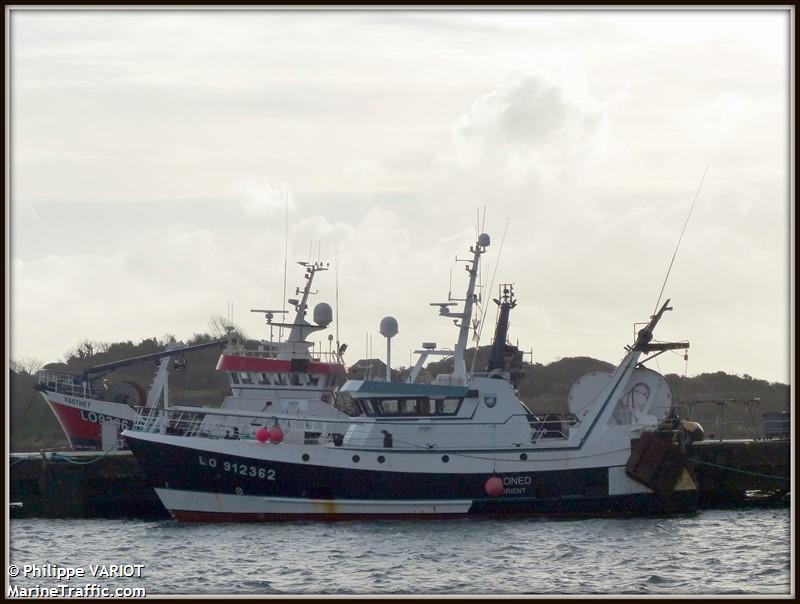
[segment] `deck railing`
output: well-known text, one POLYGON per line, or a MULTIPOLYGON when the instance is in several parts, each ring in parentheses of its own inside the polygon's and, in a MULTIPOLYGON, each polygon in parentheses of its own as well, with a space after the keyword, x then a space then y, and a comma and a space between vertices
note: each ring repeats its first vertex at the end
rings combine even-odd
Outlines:
POLYGON ((44 369, 37 372, 36 386, 38 390, 43 390, 87 398, 95 398, 98 396, 89 382, 82 380, 78 377, 70 373, 44 369))
POLYGON ((377 448, 390 446, 395 449, 444 449, 456 447, 462 449, 486 449, 485 435, 492 434, 491 442, 509 442, 519 435, 519 425, 511 420, 518 417, 525 417, 531 428, 530 442, 513 442, 508 446, 516 447, 548 443, 569 438, 569 429, 577 420, 568 416, 517 414, 500 423, 467 421, 453 418, 422 421, 382 418, 376 422, 375 418, 317 418, 279 414, 275 415, 235 410, 174 408, 141 409, 132 429, 134 431, 216 439, 255 440, 261 427, 271 428, 276 423, 281 427, 286 442, 336 446, 344 444, 356 447, 377 448), (389 445, 380 430, 372 430, 376 423, 383 429, 394 434, 389 445), (433 428, 451 428, 434 436, 428 429, 433 428), (408 431, 410 427, 420 428, 419 432, 408 431), (463 437, 453 438, 461 433, 463 437))
MULTIPOLYGON (((248 349, 236 348, 228 351, 229 354, 237 356, 271 359, 278 359, 278 351, 265 349, 248 349)), ((310 360, 316 362, 321 362, 333 364, 340 364, 339 356, 334 352, 327 352, 316 350, 310 350, 310 360)))

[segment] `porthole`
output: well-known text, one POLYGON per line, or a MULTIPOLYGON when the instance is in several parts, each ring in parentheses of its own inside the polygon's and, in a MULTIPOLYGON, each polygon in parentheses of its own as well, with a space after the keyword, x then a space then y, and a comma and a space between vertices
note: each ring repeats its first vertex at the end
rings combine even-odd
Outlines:
POLYGON ((520 453, 520 460, 524 460, 523 461, 527 460, 527 455, 526 453, 522 453, 521 455, 520 453))
POLYGON ((385 458, 382 454, 381 456, 378 456, 377 459, 378 463, 383 463, 385 462, 385 458))
POLYGON ((308 461, 310 458, 310 456, 306 453, 305 452, 302 456, 302 460, 304 461, 308 461))
POLYGON ((450 458, 449 457, 448 455, 443 455, 441 459, 443 463, 448 463, 450 458))
POLYGON ((358 455, 354 455, 352 458, 352 460, 354 463, 358 463, 360 461, 360 457, 358 455))

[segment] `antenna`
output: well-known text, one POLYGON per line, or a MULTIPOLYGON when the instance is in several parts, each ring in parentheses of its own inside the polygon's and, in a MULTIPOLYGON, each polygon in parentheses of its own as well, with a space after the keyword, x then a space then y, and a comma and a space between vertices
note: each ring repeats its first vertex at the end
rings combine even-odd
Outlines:
POLYGON ((449 272, 449 282, 448 297, 448 301, 452 300, 452 267, 450 267, 449 272))
MULTIPOLYGON (((492 276, 492 280, 490 284, 489 291, 492 289, 502 250, 510 218, 509 216, 506 223, 500 245, 494 271, 492 276)), ((470 369, 470 374, 473 373, 480 340, 484 323, 485 313, 483 314, 479 327, 475 347, 475 352, 473 355, 472 361, 470 369)))
POLYGON ((335 261, 336 265, 335 278, 335 319, 336 343, 337 349, 338 351, 340 346, 339 333, 339 260, 339 246, 337 241, 335 252, 335 261))
POLYGON ((707 165, 705 172, 704 172, 692 203, 672 257, 656 304, 653 313, 654 316, 658 308, 672 267, 689 220, 703 184, 710 165, 707 165))
MULTIPOLYGON (((287 281, 288 259, 288 232, 289 210, 289 200, 287 186, 284 182, 284 185, 282 186, 285 200, 285 227, 284 272, 283 295, 283 311, 287 313, 286 306, 286 293, 287 281)), ((282 338, 283 327, 279 327, 279 338, 282 338)))

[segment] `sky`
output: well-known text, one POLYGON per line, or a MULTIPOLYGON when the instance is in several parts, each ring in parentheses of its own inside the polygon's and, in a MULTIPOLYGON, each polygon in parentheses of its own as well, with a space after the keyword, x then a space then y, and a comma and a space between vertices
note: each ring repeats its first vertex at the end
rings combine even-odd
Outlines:
POLYGON ((332 304, 339 321, 314 337, 326 351, 328 333, 348 344, 347 363, 371 355, 385 360, 386 344, 378 325, 387 314, 397 318, 400 333, 392 339, 392 366, 409 365, 423 340, 452 348, 457 329, 429 303, 462 296, 468 279, 461 263, 481 230, 492 238, 482 263, 483 346, 492 340, 499 284, 513 283, 519 305, 511 313, 509 337, 541 364, 581 355, 617 363, 633 340, 634 324, 648 321, 659 299, 672 305, 655 332, 657 341, 690 341, 688 356, 667 352, 649 364, 660 372, 692 375, 718 371, 789 383, 793 334, 793 213, 790 197, 790 23, 788 10, 515 10, 12 10, 10 20, 8 173, 7 336, 11 359, 56 362, 83 340, 107 342, 173 335, 181 341, 210 329, 211 316, 229 317, 252 338, 268 338, 263 316, 249 309, 283 307, 284 276, 291 295, 304 276, 296 261, 330 261, 332 269, 317 276, 313 301, 332 304))

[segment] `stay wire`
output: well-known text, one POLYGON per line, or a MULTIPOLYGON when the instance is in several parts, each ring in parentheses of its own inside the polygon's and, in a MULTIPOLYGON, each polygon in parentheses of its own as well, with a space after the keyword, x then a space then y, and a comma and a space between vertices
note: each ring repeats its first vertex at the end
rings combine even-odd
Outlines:
POLYGON ((710 165, 707 165, 702 177, 682 230, 670 263, 656 304, 653 313, 653 317, 657 313, 661 298, 662 298, 664 290, 681 242, 690 218, 704 181, 710 165))

